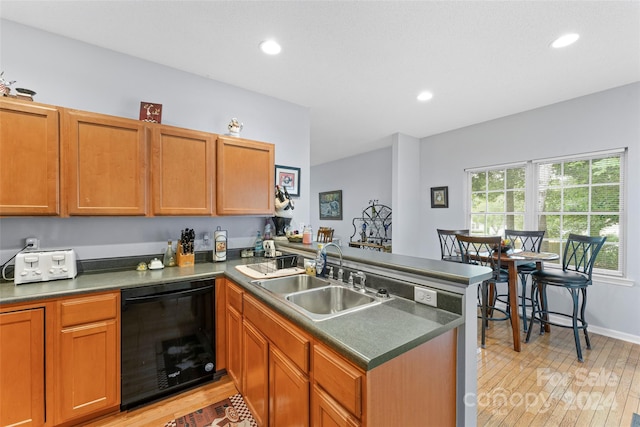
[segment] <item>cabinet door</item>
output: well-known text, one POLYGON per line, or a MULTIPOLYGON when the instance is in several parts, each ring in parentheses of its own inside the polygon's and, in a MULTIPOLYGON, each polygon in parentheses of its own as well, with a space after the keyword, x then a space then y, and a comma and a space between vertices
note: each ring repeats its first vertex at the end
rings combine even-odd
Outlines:
POLYGON ((253 326, 250 322, 244 321, 243 326, 243 388, 245 400, 259 426, 265 426, 268 419, 268 371, 269 367, 268 362, 268 342, 253 326))
POLYGON ((274 346, 270 346, 269 363, 269 425, 281 427, 305 427, 309 425, 309 380, 287 357, 274 346))
POLYGON ((146 190, 147 186, 147 149, 144 123, 139 121, 73 110, 64 110, 63 154, 63 187, 66 194, 69 215, 145 215, 147 210, 146 190))
POLYGON ((360 426, 360 422, 351 415, 351 414, 319 387, 314 385, 312 393, 311 411, 312 423, 312 427, 356 427, 360 426))
POLYGON ((217 142, 216 175, 216 187, 217 215, 265 214, 270 215, 274 214, 275 180, 274 145, 265 143, 236 138, 219 136, 217 142))
POLYGON ((44 308, 34 309, 0 314, 0 426, 40 426, 44 424, 45 418, 45 368, 44 308))
POLYGON ((64 299, 58 302, 58 323, 59 327, 55 367, 56 419, 57 424, 104 410, 117 407, 120 403, 120 344, 119 319, 120 293, 105 293, 81 297, 64 299))
POLYGON ((19 102, 0 100, 0 215, 55 215, 59 213, 59 119, 57 109, 31 103, 26 105, 19 102))
POLYGON ((243 394, 242 373, 242 341, 243 337, 242 324, 242 315, 236 311, 233 307, 228 306, 226 319, 227 325, 227 371, 239 392, 243 394))
POLYGON ((152 186, 153 214, 158 215, 213 215, 212 193, 214 176, 213 172, 215 151, 215 135, 203 132, 158 125, 152 128, 152 186))
POLYGON ((60 343, 60 354, 58 378, 58 413, 57 422, 62 422, 100 410, 119 405, 119 374, 118 370, 119 360, 116 356, 117 350, 117 329, 115 320, 111 320, 93 324, 66 329, 61 332, 60 343))

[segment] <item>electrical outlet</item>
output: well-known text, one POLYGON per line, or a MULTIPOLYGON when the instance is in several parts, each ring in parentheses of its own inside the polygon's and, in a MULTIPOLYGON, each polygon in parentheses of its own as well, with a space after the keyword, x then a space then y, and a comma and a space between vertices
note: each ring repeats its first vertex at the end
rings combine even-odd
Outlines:
POLYGON ((39 239, 34 237, 30 237, 25 239, 25 246, 27 246, 26 250, 38 250, 39 248, 39 239))
POLYGON ((437 292, 434 290, 416 286, 414 288, 414 300, 420 303, 432 306, 437 307, 437 292))

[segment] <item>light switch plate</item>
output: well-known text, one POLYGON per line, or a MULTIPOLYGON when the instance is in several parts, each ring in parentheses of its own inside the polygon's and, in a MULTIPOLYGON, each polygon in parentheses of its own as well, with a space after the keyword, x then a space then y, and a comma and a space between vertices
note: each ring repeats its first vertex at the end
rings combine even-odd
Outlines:
POLYGON ((414 288, 414 300, 419 303, 432 306, 437 307, 437 292, 434 290, 416 286, 414 288))

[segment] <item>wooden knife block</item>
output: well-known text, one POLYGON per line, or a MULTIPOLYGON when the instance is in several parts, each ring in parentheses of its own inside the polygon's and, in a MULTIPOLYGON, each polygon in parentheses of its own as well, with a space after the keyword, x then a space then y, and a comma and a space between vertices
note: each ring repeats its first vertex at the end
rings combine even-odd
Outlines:
POLYGON ((195 264, 195 255, 194 253, 188 254, 183 254, 182 252, 182 248, 181 244, 177 244, 177 253, 176 258, 177 264, 179 267, 183 267, 192 266, 195 264))

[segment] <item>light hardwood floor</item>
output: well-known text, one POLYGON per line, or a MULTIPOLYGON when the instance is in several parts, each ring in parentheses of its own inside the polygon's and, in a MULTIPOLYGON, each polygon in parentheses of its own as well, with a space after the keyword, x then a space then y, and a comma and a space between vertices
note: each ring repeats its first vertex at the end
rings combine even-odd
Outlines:
MULTIPOLYGON (((536 329, 529 344, 523 342, 521 353, 513 352, 510 326, 505 322, 493 322, 488 332, 486 348, 478 350, 478 426, 601 426, 630 427, 633 412, 640 413, 640 345, 630 343, 590 333, 592 350, 583 349, 584 363, 577 362, 572 331, 553 327, 551 333, 539 336, 536 329)), ((226 375, 219 381, 139 409, 109 416, 87 425, 93 427, 163 427, 165 422, 221 400, 238 392, 226 375)))
POLYGON ((485 349, 478 349, 478 426, 597 426, 630 427, 633 413, 640 413, 640 345, 590 333, 592 349, 586 351, 583 336, 581 332, 584 364, 577 360, 572 329, 553 327, 550 333, 539 335, 539 328, 535 326, 529 343, 523 342, 526 334, 522 333, 522 350, 519 354, 513 350, 511 329, 507 322, 492 322, 488 334, 485 349))

